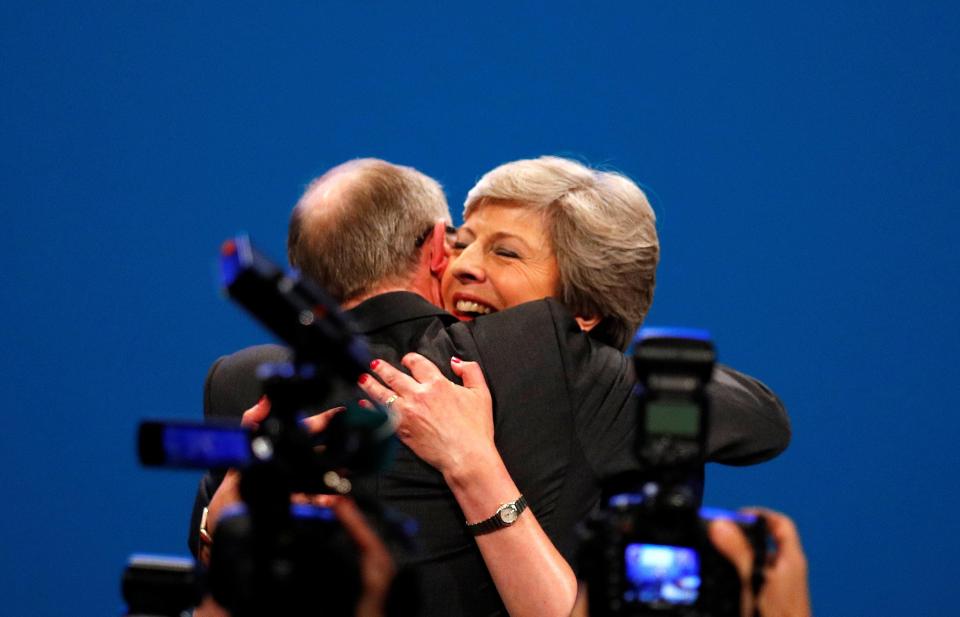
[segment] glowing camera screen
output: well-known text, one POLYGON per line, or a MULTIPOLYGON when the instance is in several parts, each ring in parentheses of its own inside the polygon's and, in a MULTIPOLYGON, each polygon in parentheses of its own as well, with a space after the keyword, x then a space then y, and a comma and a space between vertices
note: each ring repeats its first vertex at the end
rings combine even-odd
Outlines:
POLYGON ((656 604, 691 605, 697 600, 701 583, 699 554, 690 547, 634 543, 626 545, 624 558, 627 589, 624 592, 624 601, 639 604, 656 604))

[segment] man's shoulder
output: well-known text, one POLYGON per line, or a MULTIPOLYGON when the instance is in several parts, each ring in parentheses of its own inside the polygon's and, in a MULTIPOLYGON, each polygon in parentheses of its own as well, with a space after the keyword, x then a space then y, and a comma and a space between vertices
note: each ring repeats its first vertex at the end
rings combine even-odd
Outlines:
POLYGON ((346 312, 356 331, 367 334, 387 329, 405 328, 410 321, 429 321, 438 320, 444 323, 451 323, 456 321, 455 317, 435 306, 416 293, 405 291, 394 291, 378 294, 370 297, 346 312))
POLYGON ((475 338, 493 341, 508 341, 517 337, 530 338, 535 337, 556 338, 558 333, 579 331, 575 320, 568 310, 559 302, 549 298, 529 302, 484 316, 469 322, 451 325, 451 331, 466 330, 475 338))
POLYGON ((581 330, 573 315, 559 302, 552 298, 528 303, 447 328, 448 333, 458 348, 466 349, 471 346, 476 351, 474 359, 479 361, 494 389, 505 384, 520 384, 520 388, 541 391, 548 386, 564 393, 570 405, 575 409, 585 400, 587 392, 602 392, 629 379, 628 362, 621 351, 597 341, 581 330))
POLYGON ((479 318, 471 322, 455 325, 450 328, 451 332, 465 331, 477 343, 481 353, 495 351, 509 354, 520 346, 536 349, 545 354, 553 354, 583 361, 619 364, 624 360, 621 351, 597 341, 582 331, 573 314, 559 300, 547 298, 523 304, 479 318))
POLYGON ((208 372, 204 389, 204 398, 205 416, 238 417, 261 397, 261 387, 257 375, 257 369, 261 364, 288 362, 292 357, 291 349, 275 344, 265 344, 245 348, 220 358, 215 361, 208 372))
POLYGON ((211 369, 211 374, 215 374, 220 378, 228 378, 236 373, 243 377, 254 375, 258 366, 265 363, 284 362, 291 360, 293 354, 289 348, 275 344, 263 344, 245 348, 221 357, 216 361, 211 369))
POLYGON ((554 298, 545 298, 528 302, 483 317, 475 322, 480 325, 489 324, 495 324, 501 321, 522 322, 536 321, 542 323, 548 322, 554 325, 554 327, 567 329, 576 327, 576 322, 572 313, 558 300, 554 298))

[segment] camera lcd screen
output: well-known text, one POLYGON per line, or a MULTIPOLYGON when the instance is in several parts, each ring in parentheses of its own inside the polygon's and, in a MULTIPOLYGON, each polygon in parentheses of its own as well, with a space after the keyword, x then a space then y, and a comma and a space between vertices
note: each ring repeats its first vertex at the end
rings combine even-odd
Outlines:
POLYGON ((701 584, 699 556, 695 550, 689 547, 634 543, 626 545, 624 556, 626 587, 623 594, 624 601, 635 604, 650 604, 691 605, 697 600, 701 584))
POLYGON ((649 433, 688 436, 697 436, 699 429, 699 419, 700 411, 698 405, 694 403, 679 401, 652 401, 647 403, 646 410, 646 428, 649 433))
POLYGON ((217 468, 234 466, 239 467, 248 463, 251 457, 249 432, 239 427, 234 428, 222 427, 174 425, 163 428, 161 445, 168 466, 184 466, 193 468, 204 467, 212 467, 217 468))

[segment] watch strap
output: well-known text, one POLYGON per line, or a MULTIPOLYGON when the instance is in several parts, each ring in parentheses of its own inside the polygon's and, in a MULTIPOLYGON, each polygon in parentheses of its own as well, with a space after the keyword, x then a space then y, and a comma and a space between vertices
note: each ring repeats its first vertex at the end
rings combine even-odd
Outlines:
POLYGON ((467 528, 470 533, 475 536, 486 534, 511 525, 515 522, 526 508, 527 504, 525 497, 521 494, 516 501, 501 504, 494 515, 482 521, 472 524, 467 523, 467 528))

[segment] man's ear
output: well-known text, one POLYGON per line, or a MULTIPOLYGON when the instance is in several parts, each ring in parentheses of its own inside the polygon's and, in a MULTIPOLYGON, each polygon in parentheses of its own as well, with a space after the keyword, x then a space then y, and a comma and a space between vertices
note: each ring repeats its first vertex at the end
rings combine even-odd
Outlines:
POLYGON ((598 325, 603 318, 599 316, 591 316, 587 317, 576 315, 575 319, 583 332, 588 332, 598 325))
POLYGON ((430 270, 432 275, 438 279, 442 277, 449 262, 449 258, 446 243, 446 223, 438 220, 435 224, 429 243, 431 253, 430 256, 430 270))

